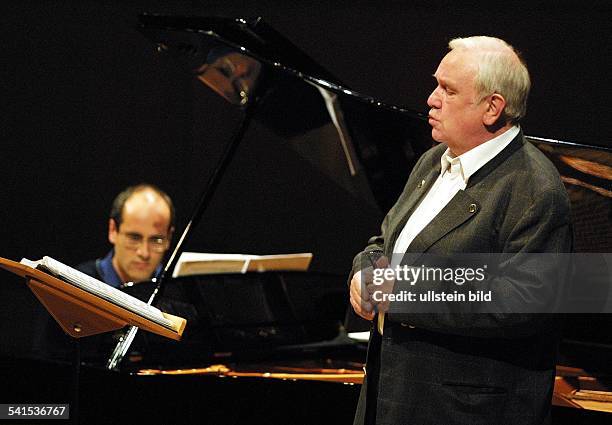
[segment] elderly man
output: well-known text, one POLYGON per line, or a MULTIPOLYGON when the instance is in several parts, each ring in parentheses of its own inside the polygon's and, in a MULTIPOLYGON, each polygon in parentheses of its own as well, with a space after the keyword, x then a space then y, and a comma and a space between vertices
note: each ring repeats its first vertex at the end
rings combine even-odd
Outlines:
MULTIPOLYGON (((525 141, 518 123, 525 113, 530 81, 526 66, 511 46, 497 38, 479 36, 452 40, 434 75, 437 85, 428 100, 432 138, 441 143, 424 154, 413 169, 403 192, 383 221, 382 234, 371 239, 368 247, 354 259, 350 289, 350 301, 357 315, 375 322, 369 344, 365 378, 355 419, 355 424, 540 424, 549 422, 558 332, 555 322, 527 314, 479 314, 475 315, 431 314, 383 314, 387 306, 373 295, 371 273, 364 273, 364 258, 377 251, 384 255, 374 265, 385 268, 392 254, 455 256, 465 253, 502 253, 511 257, 524 254, 570 252, 573 247, 568 198, 555 168, 536 148, 525 141)), ((506 290, 509 295, 530 294, 530 269, 525 269, 522 282, 511 281, 506 290)), ((377 289, 390 293, 397 290, 392 279, 377 289)))
POLYGON ((129 187, 120 193, 113 202, 108 225, 108 240, 114 247, 105 257, 81 264, 76 268, 114 287, 118 287, 127 282, 137 282, 150 279, 159 273, 161 267, 160 263, 169 246, 173 231, 174 215, 174 208, 170 197, 160 189, 150 184, 143 184, 129 187))

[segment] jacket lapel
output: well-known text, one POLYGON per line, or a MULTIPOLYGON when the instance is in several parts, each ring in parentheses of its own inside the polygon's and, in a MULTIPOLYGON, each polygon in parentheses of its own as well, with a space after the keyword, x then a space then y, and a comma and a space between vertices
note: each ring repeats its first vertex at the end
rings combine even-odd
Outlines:
POLYGON ((480 206, 466 191, 460 190, 434 219, 417 235, 408 248, 407 252, 414 254, 423 253, 432 245, 478 213, 480 206))
POLYGON ((424 197, 431 188, 438 177, 440 173, 441 166, 439 162, 431 168, 429 173, 416 179, 409 197, 404 204, 398 215, 399 219, 396 223, 392 224, 393 232, 388 240, 387 255, 391 255, 396 241, 404 227, 408 219, 424 197))

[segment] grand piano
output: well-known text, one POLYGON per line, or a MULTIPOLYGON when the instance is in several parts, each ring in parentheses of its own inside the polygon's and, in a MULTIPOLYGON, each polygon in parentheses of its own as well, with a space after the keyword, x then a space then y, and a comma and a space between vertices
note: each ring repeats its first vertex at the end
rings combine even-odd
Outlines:
MULTIPOLYGON (((384 103, 351 90, 262 20, 142 15, 139 29, 156 47, 157 54, 172 57, 207 95, 216 95, 216 103, 193 101, 197 108, 225 108, 234 127, 224 140, 209 142, 219 144, 219 162, 173 255, 169 258, 160 279, 123 288, 127 292, 189 321, 180 343, 138 331, 128 341, 126 331, 81 341, 80 424, 144 421, 161 424, 238 423, 270 424, 351 423, 363 374, 365 343, 349 338, 349 332, 369 330, 368 324, 356 318, 347 307, 346 272, 335 267, 339 258, 347 267, 354 252, 354 235, 337 234, 336 223, 349 219, 358 227, 380 221, 402 189, 409 172, 421 154, 433 145, 425 114, 384 103), (303 188, 271 186, 266 190, 311 204, 315 217, 294 211, 296 224, 310 241, 323 231, 333 243, 312 244, 315 261, 311 271, 208 275, 171 278, 171 272, 182 252, 206 225, 199 222, 212 200, 222 196, 218 188, 226 185, 238 150, 246 144, 267 152, 284 149, 279 169, 304 183, 303 188), (331 192, 338 205, 321 205, 317 191, 331 192)), ((554 400, 554 423, 611 423, 612 411, 612 319, 604 315, 573 315, 568 318, 560 353, 554 400)), ((534 137, 528 138, 557 165, 572 201, 577 252, 612 252, 612 151, 602 147, 534 137)), ((42 358, 4 358, 1 370, 11 390, 10 402, 71 402, 71 364, 65 360, 42 358)), ((259 198, 245 200, 240 214, 248 214, 249 205, 255 209, 270 208, 259 198)))

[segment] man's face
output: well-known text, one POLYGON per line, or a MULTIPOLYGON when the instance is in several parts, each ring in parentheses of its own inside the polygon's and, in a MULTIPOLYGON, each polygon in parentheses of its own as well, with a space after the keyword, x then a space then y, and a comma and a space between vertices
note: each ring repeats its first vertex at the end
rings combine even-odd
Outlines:
POLYGON ((474 83, 477 70, 472 54, 461 50, 452 50, 444 57, 434 75, 437 82, 437 86, 429 97, 427 103, 430 108, 429 117, 429 123, 432 127, 432 138, 437 141, 446 144, 455 155, 460 155, 479 143, 484 129, 483 116, 487 108, 487 102, 480 102, 474 83))
POLYGON ((170 233, 170 211, 168 205, 156 193, 148 191, 134 193, 125 203, 122 214, 122 221, 118 229, 113 219, 109 220, 109 240, 114 246, 113 266, 123 281, 131 281, 136 282, 150 279, 161 260, 169 245, 170 233), (164 243, 160 245, 162 238, 164 243))

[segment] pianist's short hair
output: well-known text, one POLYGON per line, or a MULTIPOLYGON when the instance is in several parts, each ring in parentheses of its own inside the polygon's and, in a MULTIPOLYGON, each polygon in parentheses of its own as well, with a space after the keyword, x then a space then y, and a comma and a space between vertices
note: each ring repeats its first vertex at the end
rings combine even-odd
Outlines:
POLYGON ((448 45, 450 49, 463 49, 475 51, 477 59, 478 71, 475 84, 477 90, 481 96, 480 100, 493 93, 501 94, 506 99, 506 104, 502 118, 507 122, 516 124, 525 116, 527 107, 527 100, 531 85, 530 78, 526 65, 520 54, 510 45, 501 39, 485 36, 475 36, 466 38, 456 38, 450 41, 448 45))
POLYGON ((140 184, 128 187, 118 194, 114 200, 110 212, 110 217, 116 224, 118 229, 122 221, 122 216, 124 205, 130 197, 136 193, 141 192, 146 190, 150 190, 158 194, 167 204, 170 210, 170 224, 169 229, 174 228, 175 220, 175 209, 172 200, 168 194, 155 185, 146 183, 140 184))

